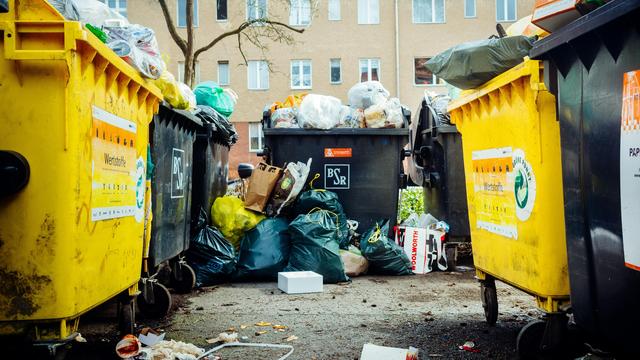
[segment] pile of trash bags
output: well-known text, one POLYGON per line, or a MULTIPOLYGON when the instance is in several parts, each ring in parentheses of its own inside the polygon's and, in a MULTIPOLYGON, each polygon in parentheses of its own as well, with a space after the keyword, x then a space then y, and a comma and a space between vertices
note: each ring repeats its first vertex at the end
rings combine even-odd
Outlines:
POLYGON ((291 95, 283 102, 275 102, 264 109, 269 121, 269 128, 295 128, 328 130, 335 128, 401 128, 406 126, 403 110, 403 106, 397 98, 390 98, 390 94, 379 81, 367 81, 355 85, 348 91, 349 106, 345 105, 336 97, 317 94, 307 94, 291 95))

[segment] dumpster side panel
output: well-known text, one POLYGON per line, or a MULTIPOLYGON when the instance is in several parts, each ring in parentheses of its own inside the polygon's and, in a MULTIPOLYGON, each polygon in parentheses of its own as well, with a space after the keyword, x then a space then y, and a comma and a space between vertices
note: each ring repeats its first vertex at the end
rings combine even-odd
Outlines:
MULTIPOLYGON (((31 169, 30 182, 21 192, 0 200, 0 321, 61 319, 77 316, 138 282, 142 254, 143 220, 137 210, 138 200, 144 197, 144 188, 140 194, 139 179, 143 185, 149 120, 157 107, 159 92, 154 88, 148 88, 134 70, 98 40, 81 29, 79 23, 56 20, 59 15, 53 12, 53 24, 29 26, 28 34, 19 34, 20 28, 13 34, 20 39, 20 52, 8 53, 7 46, 0 46, 0 98, 5 99, 0 117, 0 149, 15 151, 26 157, 31 169), (125 216, 106 214, 106 210, 130 214, 125 216), (119 176, 105 169, 123 168, 119 176), (30 60, 18 61, 13 59, 27 56, 30 60), (49 31, 59 26, 64 32, 49 31), (109 184, 109 179, 117 179, 115 183, 109 184), (104 220, 94 220, 99 216, 104 216, 104 220), (116 198, 127 202, 118 204, 116 198)), ((14 13, 0 15, 0 29, 12 28, 14 13)))
POLYGON ((452 119, 462 134, 466 185, 474 260, 477 268, 532 294, 542 297, 567 297, 569 293, 565 240, 563 231, 564 225, 559 127, 555 112, 555 97, 546 91, 540 77, 542 70, 538 61, 528 61, 496 78, 479 89, 467 92, 449 107, 452 119))

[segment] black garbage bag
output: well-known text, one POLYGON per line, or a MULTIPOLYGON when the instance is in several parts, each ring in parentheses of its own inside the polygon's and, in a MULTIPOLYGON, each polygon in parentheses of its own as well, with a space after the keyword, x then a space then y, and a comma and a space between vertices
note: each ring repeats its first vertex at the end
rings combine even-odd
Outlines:
POLYGON ((252 230, 246 233, 241 242, 239 253, 238 262, 235 273, 233 277, 238 280, 273 280, 277 279, 277 274, 285 268, 288 264, 291 245, 291 238, 288 230, 289 224, 284 218, 269 218, 262 221, 252 230))
POLYGON ((364 235, 360 243, 360 247, 362 254, 369 262, 369 273, 384 275, 413 275, 411 261, 405 253, 403 249, 387 236, 389 232, 389 220, 378 222, 370 229, 364 235))
POLYGON ((215 130, 214 138, 219 141, 229 146, 234 145, 238 140, 238 134, 233 124, 225 117, 209 106, 203 105, 197 105, 197 109, 194 113, 198 118, 207 123, 213 124, 215 127, 214 132, 215 130))
POLYGON ((528 37, 519 35, 495 39, 491 39, 462 43, 446 50, 430 59, 425 66, 438 77, 443 79, 453 86, 463 89, 469 89, 476 88, 500 74, 523 62, 523 58, 528 55, 536 37, 528 37))
POLYGON ((186 259, 189 265, 194 269, 196 276, 196 287, 214 285, 228 280, 235 270, 236 264, 235 252, 232 244, 224 238, 222 234, 217 228, 207 225, 207 218, 206 211, 201 210, 198 222, 197 231, 196 235, 190 240, 190 244, 186 254, 186 259))
POLYGON ((336 215, 328 210, 317 209, 307 214, 299 215, 289 226, 289 231, 291 235, 292 246, 288 266, 282 271, 312 271, 322 275, 324 283, 334 283, 347 281, 350 279, 346 276, 339 251, 338 236, 338 229, 336 225, 336 215))
POLYGON ((296 203, 294 213, 296 215, 306 214, 316 208, 327 210, 336 214, 337 215, 338 239, 340 248, 344 249, 348 249, 349 241, 349 230, 347 222, 347 217, 336 193, 330 191, 318 189, 306 191, 300 194, 296 203))

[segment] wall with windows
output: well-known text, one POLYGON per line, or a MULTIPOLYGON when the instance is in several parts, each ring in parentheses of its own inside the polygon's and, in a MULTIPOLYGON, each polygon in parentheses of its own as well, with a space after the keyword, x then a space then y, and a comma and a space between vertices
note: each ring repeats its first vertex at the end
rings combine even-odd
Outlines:
MULTIPOLYGON (((460 42, 481 39, 496 33, 495 28, 498 19, 518 19, 532 11, 534 0, 398 0, 399 36, 399 68, 400 88, 396 87, 395 30, 394 0, 319 0, 315 14, 310 12, 309 4, 316 0, 291 0, 293 11, 289 11, 286 0, 193 0, 198 2, 196 40, 198 47, 206 44, 216 35, 234 28, 247 19, 259 19, 267 13, 288 24, 306 29, 305 33, 293 35, 299 41, 293 46, 270 44, 268 55, 273 71, 269 72, 261 52, 245 41, 246 66, 238 50, 237 38, 230 37, 199 57, 196 76, 200 81, 212 80, 227 85, 239 94, 239 102, 232 117, 241 135, 241 142, 232 150, 232 171, 238 161, 257 161, 255 154, 250 152, 253 132, 248 123, 259 123, 264 106, 274 101, 283 101, 290 93, 311 92, 336 96, 346 103, 348 89, 358 81, 378 78, 393 95, 400 94, 400 100, 413 111, 418 108, 424 90, 443 92, 446 88, 423 65, 427 59, 460 42)), ((104 0, 119 5, 126 4, 124 11, 132 22, 140 23, 155 29, 162 51, 170 57, 169 69, 179 78, 182 55, 168 33, 159 6, 153 1, 104 0)), ((174 19, 186 19, 185 11, 178 11, 184 0, 167 0, 174 19)), ((186 29, 178 28, 179 32, 186 37, 186 29)))

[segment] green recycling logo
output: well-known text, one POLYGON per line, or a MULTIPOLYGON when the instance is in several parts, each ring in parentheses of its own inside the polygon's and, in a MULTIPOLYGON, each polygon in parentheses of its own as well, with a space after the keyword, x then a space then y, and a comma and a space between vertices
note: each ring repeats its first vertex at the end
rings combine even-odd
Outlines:
POLYGON ((516 216, 522 221, 528 220, 531 215, 535 201, 536 195, 536 182, 535 175, 531 166, 530 163, 525 160, 525 154, 523 150, 518 149, 513 152, 512 158, 513 162, 514 190, 516 205, 516 216))

